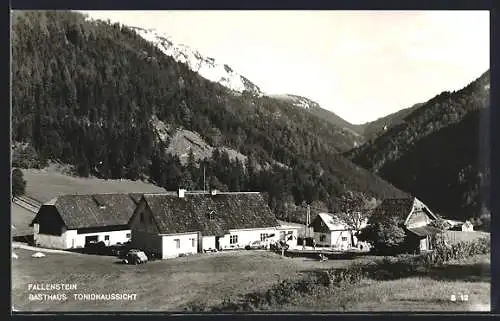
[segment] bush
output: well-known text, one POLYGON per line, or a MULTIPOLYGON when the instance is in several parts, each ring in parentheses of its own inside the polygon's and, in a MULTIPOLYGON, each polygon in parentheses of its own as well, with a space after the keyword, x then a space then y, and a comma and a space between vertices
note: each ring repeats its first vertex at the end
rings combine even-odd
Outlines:
POLYGON ((22 168, 42 168, 46 166, 47 162, 40 159, 39 155, 36 151, 32 146, 27 144, 25 145, 20 144, 16 144, 12 151, 12 166, 22 168))
POLYGON ((360 266, 355 266, 345 269, 334 269, 320 272, 320 276, 319 281, 324 286, 333 286, 338 287, 353 284, 360 282, 362 278, 366 276, 367 274, 364 268, 360 266))

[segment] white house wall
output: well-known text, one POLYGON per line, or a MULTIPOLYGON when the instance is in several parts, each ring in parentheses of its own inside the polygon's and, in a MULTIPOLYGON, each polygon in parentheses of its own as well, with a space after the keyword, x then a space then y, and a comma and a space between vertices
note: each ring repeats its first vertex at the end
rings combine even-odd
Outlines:
POLYGON ((276 228, 262 228, 264 229, 232 230, 228 231, 231 233, 225 235, 219 239, 219 244, 222 249, 239 248, 243 248, 248 245, 256 241, 260 241, 262 233, 270 234, 274 234, 274 237, 270 238, 269 237, 269 241, 277 241, 279 238, 279 234, 276 228), (234 244, 230 244, 230 239, 231 235, 237 235, 237 243, 234 244))
POLYGON ((130 230, 109 231, 96 233, 77 234, 77 230, 65 230, 60 236, 43 234, 39 234, 39 224, 34 224, 34 240, 37 245, 41 247, 57 249, 66 249, 81 248, 85 247, 85 238, 88 236, 98 235, 98 242, 103 241, 108 246, 114 245, 118 243, 125 243, 131 239, 126 236, 131 234, 130 230), (105 236, 109 236, 109 240, 105 240, 105 236))
POLYGON ((131 229, 126 230, 110 231, 91 233, 78 234, 76 230, 68 230, 66 233, 66 240, 68 248, 81 248, 85 247, 85 240, 87 236, 98 236, 97 242, 104 242, 106 246, 110 246, 115 245, 119 243, 127 243, 131 238, 126 236, 131 234, 131 229), (109 240, 105 240, 106 236, 109 236, 109 240))
POLYGON ((332 231, 331 235, 332 247, 336 248, 345 249, 349 248, 351 245, 352 240, 351 239, 351 232, 349 231, 332 231), (348 238, 345 240, 347 241, 342 241, 342 237, 348 238))
POLYGON ((198 252, 198 233, 191 233, 189 234, 182 234, 166 235, 162 235, 162 258, 164 259, 177 257, 181 254, 192 254, 198 252), (179 243, 180 247, 178 249, 175 239, 179 239, 179 243), (194 242, 191 240, 194 239, 194 242))
POLYGON ((352 238, 351 232, 347 230, 341 231, 333 231, 326 233, 314 232, 314 239, 317 245, 326 246, 341 249, 348 249, 351 245, 351 236, 352 238), (320 241, 322 235, 326 235, 324 241, 320 241), (347 239, 346 241, 342 241, 342 237, 346 237, 347 239))
POLYGON ((216 249, 216 245, 215 236, 203 236, 202 239, 202 250, 211 250, 216 249))

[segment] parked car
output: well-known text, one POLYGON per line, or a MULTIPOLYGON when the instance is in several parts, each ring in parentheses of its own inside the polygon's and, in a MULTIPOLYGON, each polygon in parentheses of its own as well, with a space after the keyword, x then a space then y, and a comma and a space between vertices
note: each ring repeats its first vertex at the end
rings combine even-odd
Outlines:
POLYGON ((259 241, 255 241, 245 246, 246 251, 247 250, 258 249, 266 249, 267 244, 263 242, 259 241))
POLYGON ((143 251, 135 249, 130 249, 123 260, 123 263, 128 264, 135 264, 133 265, 140 264, 144 264, 148 262, 148 258, 146 254, 143 251))

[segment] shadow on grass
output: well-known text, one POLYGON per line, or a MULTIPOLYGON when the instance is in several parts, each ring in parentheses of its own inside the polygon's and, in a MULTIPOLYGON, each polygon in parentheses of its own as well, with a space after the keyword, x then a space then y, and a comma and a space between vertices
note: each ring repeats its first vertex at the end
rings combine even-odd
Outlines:
POLYGON ((116 264, 121 265, 125 265, 128 263, 126 263, 122 260, 117 260, 112 263, 116 264))
POLYGON ((489 263, 457 264, 449 264, 431 267, 417 266, 407 263, 398 263, 394 264, 386 265, 383 264, 363 267, 366 276, 369 278, 380 281, 393 280, 410 277, 428 277, 440 281, 454 281, 477 282, 490 282, 491 278, 491 268, 489 263))
POLYGON ((475 263, 473 264, 466 265, 450 264, 442 267, 438 267, 430 269, 428 276, 435 280, 454 281, 477 282, 491 282, 491 265, 487 263, 475 263))
POLYGON ((324 273, 330 273, 335 270, 343 276, 351 277, 351 274, 356 277, 364 277, 379 281, 388 281, 411 277, 427 277, 439 281, 487 282, 491 282, 491 268, 490 263, 482 262, 467 264, 448 264, 440 266, 425 266, 399 262, 387 264, 382 263, 376 264, 371 264, 355 265, 348 268, 343 268, 333 269, 329 267, 300 270, 299 273, 304 274, 320 275, 324 273))

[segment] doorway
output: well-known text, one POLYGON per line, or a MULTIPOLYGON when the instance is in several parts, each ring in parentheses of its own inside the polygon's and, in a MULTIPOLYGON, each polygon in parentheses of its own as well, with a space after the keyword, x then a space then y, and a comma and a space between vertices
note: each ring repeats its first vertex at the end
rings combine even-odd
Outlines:
POLYGON ((220 236, 216 236, 215 239, 215 247, 219 252, 220 248, 220 236))
POLYGON ((427 238, 424 238, 420 240, 420 251, 426 251, 428 250, 428 246, 426 245, 428 245, 427 238))
POLYGON ((89 247, 87 246, 94 244, 98 242, 98 235, 93 235, 91 236, 86 236, 85 239, 85 247, 89 247))

